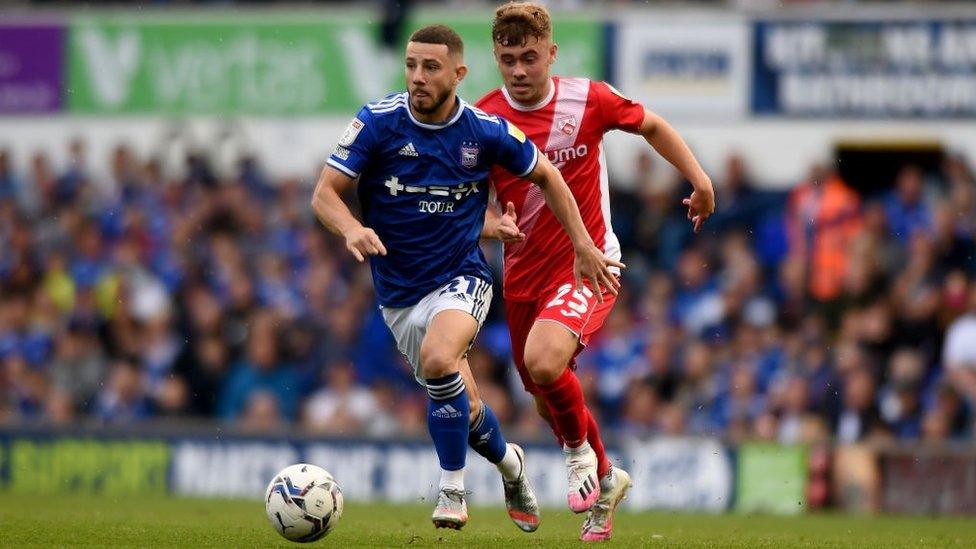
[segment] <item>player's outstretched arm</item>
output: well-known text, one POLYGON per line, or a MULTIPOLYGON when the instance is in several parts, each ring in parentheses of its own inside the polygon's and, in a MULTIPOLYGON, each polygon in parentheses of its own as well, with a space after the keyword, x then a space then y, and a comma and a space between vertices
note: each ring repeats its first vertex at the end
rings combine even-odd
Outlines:
POLYGON ((624 268, 623 264, 606 256, 593 242, 583 223, 576 201, 561 174, 545 156, 539 155, 537 164, 527 178, 541 188, 548 206, 569 236, 575 251, 574 274, 576 278, 577 287, 583 287, 583 278, 589 282, 601 302, 604 289, 616 295, 620 285, 619 280, 608 268, 612 266, 624 268))
POLYGON ((658 153, 676 167, 693 186, 693 191, 689 198, 683 199, 683 204, 688 207, 688 217, 694 224, 694 232, 699 232, 705 220, 714 212, 715 204, 714 190, 710 179, 704 171, 685 142, 674 128, 665 120, 657 114, 645 109, 644 119, 638 131, 658 153))
POLYGON ((345 238, 347 248, 359 262, 363 262, 368 255, 386 255, 386 249, 376 233, 371 229, 362 225, 355 217, 341 198, 341 194, 351 187, 354 180, 336 169, 326 165, 322 170, 311 201, 312 208, 321 223, 332 232, 345 238))

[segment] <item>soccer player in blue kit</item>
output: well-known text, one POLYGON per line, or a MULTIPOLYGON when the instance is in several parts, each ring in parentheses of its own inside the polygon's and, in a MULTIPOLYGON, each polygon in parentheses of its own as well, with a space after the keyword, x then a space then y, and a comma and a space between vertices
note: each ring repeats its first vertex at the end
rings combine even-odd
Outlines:
MULTIPOLYGON (((495 164, 535 183, 574 244, 576 283, 617 289, 608 266, 622 267, 596 247, 585 228, 575 201, 560 174, 516 126, 465 103, 456 94, 456 87, 467 73, 460 36, 444 25, 430 25, 415 32, 408 41, 405 59, 406 93, 397 93, 363 107, 347 128, 320 175, 311 204, 317 216, 328 229, 345 239, 347 249, 361 262, 369 257, 377 297, 384 319, 428 394, 428 427, 440 464, 439 495, 432 519, 435 526, 460 529, 467 521, 463 476, 467 444, 497 466, 502 475, 506 502, 510 517, 522 531, 533 532, 539 525, 538 503, 524 473, 524 453, 517 445, 506 443, 495 415, 481 400, 465 356, 487 313, 492 295, 491 273, 479 245, 489 193, 487 177, 495 164), (339 196, 355 183, 364 215, 361 223, 339 196)), ((513 212, 494 227, 496 238, 519 238, 513 212)))

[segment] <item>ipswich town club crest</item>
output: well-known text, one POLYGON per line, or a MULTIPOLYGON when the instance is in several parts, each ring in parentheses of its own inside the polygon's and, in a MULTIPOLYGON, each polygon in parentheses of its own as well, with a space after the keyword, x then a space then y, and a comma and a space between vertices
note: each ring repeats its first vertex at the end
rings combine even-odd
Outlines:
POLYGON ((477 166, 480 149, 476 143, 464 143, 461 147, 461 165, 466 168, 473 168, 477 166))
POLYGON ((577 121, 575 116, 571 115, 562 118, 557 122, 557 126, 559 130, 563 133, 567 135, 572 135, 576 131, 577 125, 577 121))

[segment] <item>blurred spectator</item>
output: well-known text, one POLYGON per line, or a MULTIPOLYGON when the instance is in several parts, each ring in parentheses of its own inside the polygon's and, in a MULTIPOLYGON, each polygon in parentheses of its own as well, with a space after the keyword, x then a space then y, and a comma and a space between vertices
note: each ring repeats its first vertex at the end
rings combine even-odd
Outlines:
POLYGON ((6 202, 16 207, 19 211, 24 212, 31 210, 34 202, 29 189, 15 173, 11 165, 11 158, 8 149, 0 149, 0 202, 6 202))
POLYGON ((927 437, 939 435, 943 438, 964 439, 972 437, 973 431, 971 408, 965 401, 951 381, 943 380, 936 385, 934 400, 923 421, 923 436, 927 437), (933 425, 927 424, 931 417, 935 417, 933 425), (928 433, 928 429, 933 429, 934 433, 928 433))
POLYGON ((896 177, 895 188, 886 198, 884 204, 889 227, 896 240, 906 240, 912 237, 918 232, 928 232, 932 229, 933 219, 932 207, 925 195, 925 185, 922 171, 916 166, 909 165, 902 168, 896 177))
POLYGON ((828 302, 839 297, 848 265, 848 253, 850 245, 861 226, 860 203, 858 195, 847 186, 837 173, 822 166, 815 166, 807 179, 791 190, 787 208, 790 254, 801 259, 807 267, 807 284, 811 296, 819 302, 828 302))
POLYGON ((674 301, 675 314, 681 326, 696 336, 702 335, 706 328, 713 327, 720 323, 724 316, 725 312, 720 293, 713 275, 714 267, 703 252, 696 248, 691 248, 682 253, 678 266, 678 286, 674 301))
POLYGON ((682 364, 682 382, 675 397, 675 401, 683 404, 689 412, 686 422, 688 431, 693 434, 704 435, 717 435, 708 407, 718 394, 717 379, 713 376, 711 351, 703 342, 697 341, 690 344, 685 351, 682 364))
POLYGON ((302 416, 302 423, 304 428, 318 433, 351 435, 359 433, 390 432, 389 418, 381 417, 379 407, 372 392, 364 386, 357 384, 353 365, 347 361, 340 361, 329 364, 325 369, 326 381, 325 387, 312 394, 306 402, 302 416), (375 421, 376 427, 370 426, 375 421))
POLYGON ((899 342, 924 348, 929 351, 937 346, 939 333, 937 323, 937 311, 940 301, 939 275, 935 270, 935 257, 933 243, 929 234, 917 233, 910 240, 908 248, 908 259, 906 264, 902 266, 900 273, 894 280, 890 289, 892 306, 896 314, 895 319, 899 342))
POLYGON ((936 410, 932 410, 925 414, 922 425, 922 440, 929 442, 943 442, 949 439, 950 432, 949 421, 945 415, 936 410))
POLYGON ((860 442, 872 437, 885 434, 884 424, 875 401, 875 383, 870 373, 864 369, 857 369, 848 373, 844 379, 842 390, 841 399, 833 417, 833 432, 837 441, 844 444, 860 442))
POLYGON ((189 390, 186 383, 182 377, 174 376, 169 376, 161 381, 158 386, 152 397, 153 410, 154 414, 161 417, 180 418, 186 415, 189 409, 189 390))
POLYGON ((643 342, 635 330, 626 308, 616 307, 611 311, 601 335, 581 357, 584 367, 596 375, 596 393, 601 407, 615 411, 620 404, 629 385, 644 373, 644 365, 641 359, 641 349, 643 342))
POLYGON ((793 444, 801 442, 809 442, 807 436, 810 428, 808 424, 817 419, 809 415, 809 403, 807 380, 800 376, 794 376, 787 381, 782 396, 782 414, 778 423, 777 441, 786 444, 793 444))
POLYGON ((764 397, 757 390, 754 365, 746 361, 731 365, 727 385, 714 404, 713 412, 716 423, 722 428, 728 430, 729 436, 736 440, 741 440, 747 438, 751 435, 753 422, 765 411, 765 404, 764 397))
MULTIPOLYGON (((976 248, 974 240, 975 231, 969 232, 959 232, 957 223, 959 215, 964 215, 953 210, 953 205, 948 202, 941 202, 934 207, 934 225, 933 230, 934 250, 936 263, 935 267, 940 274, 955 270, 972 273, 976 271, 976 258, 971 251, 976 248)), ((975 212, 965 215, 976 215, 975 212)))
POLYGON ((53 390, 61 391, 60 398, 70 404, 72 409, 81 412, 91 412, 95 397, 104 383, 108 369, 108 362, 94 332, 95 327, 79 321, 71 324, 60 340, 48 373, 53 390))
POLYGON ((666 168, 667 174, 662 176, 661 170, 657 169, 655 157, 649 149, 642 149, 635 157, 635 179, 628 190, 622 189, 620 185, 611 185, 611 201, 612 215, 615 231, 619 235, 623 248, 637 251, 628 270, 648 268, 641 265, 646 259, 655 268, 673 269, 683 246, 691 234, 681 202, 683 192, 687 188, 675 173, 666 168))
POLYGON ((954 321, 949 327, 946 333, 942 359, 947 374, 953 385, 969 403, 970 407, 976 406, 976 285, 970 292, 967 313, 954 321))
POLYGON ((207 335, 193 341, 189 345, 185 346, 183 352, 174 365, 174 371, 187 380, 189 396, 189 411, 198 415, 209 416, 214 415, 219 391, 223 381, 228 372, 229 352, 223 341, 216 335, 207 335))
MULTIPOLYGON (((964 158, 960 155, 948 155, 944 167, 945 178, 948 184, 948 205, 950 216, 953 220, 953 227, 955 235, 971 243, 976 236, 976 177, 964 158)), ((970 266, 974 265, 971 258, 970 266)))
POLYGON ((69 144, 69 160, 68 169, 57 178, 54 199, 58 205, 67 205, 81 198, 82 192, 89 183, 85 142, 79 138, 74 138, 69 144))
POLYGON ((256 390, 248 394, 239 423, 240 428, 246 432, 266 433, 280 428, 284 425, 285 421, 281 414, 281 405, 278 399, 273 393, 262 390, 256 390))
POLYGON ((99 395, 97 405, 97 416, 103 421, 110 424, 129 424, 147 418, 151 412, 151 404, 146 394, 142 377, 137 365, 130 361, 120 360, 112 365, 107 384, 99 395))
POLYGON ((890 431, 898 438, 915 439, 920 437, 922 430, 922 407, 920 390, 926 368, 922 354, 914 350, 906 348, 897 351, 890 359, 886 386, 882 388, 880 399, 880 412, 890 431))
POLYGON ((660 410, 660 402, 653 387, 643 381, 629 385, 624 402, 626 403, 622 411, 619 432, 623 435, 631 437, 646 437, 654 433, 657 429, 657 421, 660 410))
MULTIPOLYGON (((217 405, 218 414, 225 420, 233 420, 239 418, 251 406, 250 402, 254 393, 264 392, 275 398, 276 415, 289 420, 293 419, 297 411, 300 394, 297 374, 291 366, 281 362, 274 319, 268 312, 252 317, 253 330, 247 342, 247 352, 245 358, 236 364, 226 378, 219 395, 217 405)), ((258 409, 263 412, 268 403, 262 400, 258 409)))
POLYGON ((54 389, 49 392, 45 402, 44 418, 49 424, 65 426, 76 420, 76 411, 71 396, 66 391, 54 389))
MULTIPOLYGON (((709 221, 712 229, 720 233, 729 230, 750 231, 757 234, 762 230, 763 216, 771 209, 775 209, 774 196, 769 193, 760 192, 757 188, 742 156, 736 152, 726 157, 724 173, 718 178, 716 188, 716 202, 718 209, 709 221)), ((774 253, 770 247, 772 243, 761 238, 756 244, 767 248, 767 252, 774 253)))

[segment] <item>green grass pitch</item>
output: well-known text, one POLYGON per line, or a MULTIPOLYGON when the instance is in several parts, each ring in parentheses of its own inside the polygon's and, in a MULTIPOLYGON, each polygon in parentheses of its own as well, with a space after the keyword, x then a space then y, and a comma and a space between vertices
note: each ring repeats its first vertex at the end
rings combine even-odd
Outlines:
MULTIPOLYGON (((279 537, 268 524, 261 501, 126 497, 121 496, 87 497, 69 495, 29 496, 0 494, 0 547, 53 547, 76 546, 103 547, 299 547, 279 537)), ((976 547, 976 520, 959 518, 857 517, 830 514, 784 517, 623 512, 618 517, 614 538, 607 546, 626 547, 976 547)), ((429 505, 379 505, 349 504, 336 530, 311 546, 330 547, 520 547, 566 547, 583 545, 577 538, 582 517, 563 510, 544 509, 542 526, 534 535, 519 532, 500 508, 471 508, 469 524, 460 532, 434 529, 429 520, 429 505)))

